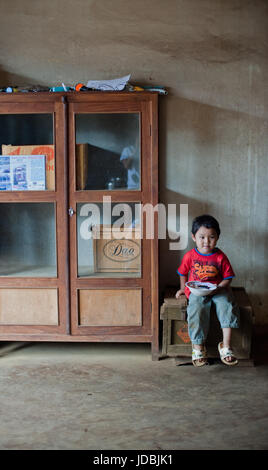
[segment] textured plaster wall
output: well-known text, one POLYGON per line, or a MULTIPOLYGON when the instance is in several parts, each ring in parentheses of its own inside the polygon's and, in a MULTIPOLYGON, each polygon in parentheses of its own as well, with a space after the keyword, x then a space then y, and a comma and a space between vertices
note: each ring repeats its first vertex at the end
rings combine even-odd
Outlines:
MULTIPOLYGON (((112 78, 131 73, 133 82, 159 84, 169 88, 169 96, 160 98, 159 128, 160 135, 160 201, 178 204, 189 204, 189 227, 193 217, 205 212, 211 213, 219 219, 223 231, 219 246, 227 252, 237 275, 234 285, 244 285, 249 293, 254 306, 257 324, 268 323, 267 263, 268 229, 267 201, 268 145, 267 137, 268 61, 267 56, 268 4, 266 0, 150 0, 77 0, 73 2, 66 0, 13 0, 1 2, 0 52, 0 85, 37 83, 46 85, 73 84, 90 79, 112 78)), ((168 241, 160 241, 160 276, 161 288, 167 283, 178 282, 176 269, 183 252, 169 251, 168 241)))

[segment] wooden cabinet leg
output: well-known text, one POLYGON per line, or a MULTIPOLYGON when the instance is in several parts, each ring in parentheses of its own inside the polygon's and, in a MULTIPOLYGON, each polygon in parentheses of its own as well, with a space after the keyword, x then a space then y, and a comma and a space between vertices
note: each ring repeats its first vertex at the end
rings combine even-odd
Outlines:
POLYGON ((154 361, 158 361, 160 359, 159 346, 158 341, 156 342, 151 343, 151 347, 152 359, 154 361))

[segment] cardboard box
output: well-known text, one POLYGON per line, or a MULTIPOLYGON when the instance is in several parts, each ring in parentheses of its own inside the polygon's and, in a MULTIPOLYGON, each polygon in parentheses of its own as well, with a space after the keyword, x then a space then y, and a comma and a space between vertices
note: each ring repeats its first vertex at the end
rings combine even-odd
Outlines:
POLYGON ((140 237, 140 228, 130 228, 124 230, 124 238, 118 239, 114 234, 120 235, 122 232, 122 227, 115 228, 110 225, 100 225, 92 227, 93 235, 94 263, 94 268, 95 272, 109 272, 113 273, 128 272, 138 273, 141 269, 141 239, 136 237, 140 237))

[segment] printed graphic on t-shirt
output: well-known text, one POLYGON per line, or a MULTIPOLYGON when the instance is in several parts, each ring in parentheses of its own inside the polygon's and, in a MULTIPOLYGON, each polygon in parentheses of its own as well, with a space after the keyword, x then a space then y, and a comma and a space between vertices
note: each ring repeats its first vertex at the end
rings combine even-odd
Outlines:
POLYGON ((202 280, 214 278, 219 274, 219 269, 217 265, 218 264, 210 263, 212 264, 207 263, 203 263, 198 260, 194 260, 193 267, 193 272, 194 280, 202 280))

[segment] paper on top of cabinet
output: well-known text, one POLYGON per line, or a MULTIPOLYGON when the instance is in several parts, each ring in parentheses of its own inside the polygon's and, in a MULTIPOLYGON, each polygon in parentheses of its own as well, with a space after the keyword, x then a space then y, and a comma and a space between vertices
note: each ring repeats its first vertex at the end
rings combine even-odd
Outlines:
POLYGON ((87 86, 88 88, 92 88, 97 90, 108 91, 120 91, 124 89, 126 85, 129 80, 131 75, 126 76, 110 80, 106 80, 94 81, 91 80, 87 82, 87 86))

